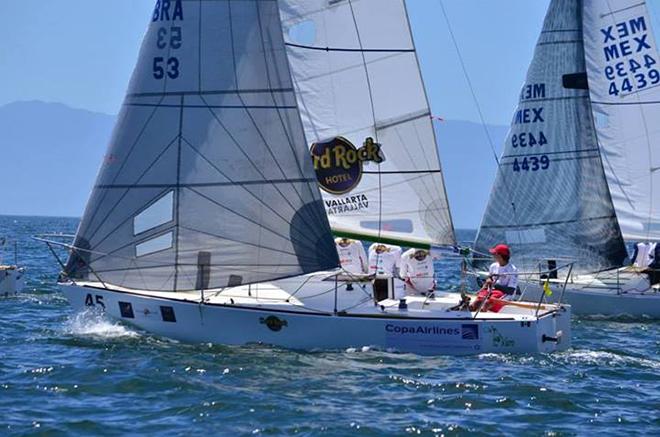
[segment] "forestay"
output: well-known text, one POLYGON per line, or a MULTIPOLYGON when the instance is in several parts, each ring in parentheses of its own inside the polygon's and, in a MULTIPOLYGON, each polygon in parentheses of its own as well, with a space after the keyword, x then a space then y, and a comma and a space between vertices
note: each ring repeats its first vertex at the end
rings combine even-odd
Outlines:
POLYGON ((298 111, 286 56, 277 1, 170 0, 157 3, 115 132, 76 237, 74 255, 70 258, 66 273, 72 278, 88 278, 134 289, 173 291, 214 288, 265 281, 339 266, 298 111))
POLYGON ((592 103, 605 170, 615 208, 624 238, 635 241, 660 240, 660 67, 656 43, 651 27, 651 21, 645 1, 637 0, 584 0, 584 13, 585 51, 592 103))
POLYGON ((608 189, 598 148, 586 81, 581 25, 581 0, 553 0, 548 10, 506 142, 495 182, 475 245, 477 251, 487 253, 488 248, 499 243, 507 243, 512 247, 514 262, 525 271, 537 271, 539 261, 546 259, 577 261, 576 270, 592 271, 621 266, 627 256, 608 189))
POLYGON ((326 209, 333 231, 339 235, 389 242, 411 246, 448 245, 455 241, 429 108, 403 0, 282 0, 281 4, 287 49, 306 135, 310 145, 326 209))

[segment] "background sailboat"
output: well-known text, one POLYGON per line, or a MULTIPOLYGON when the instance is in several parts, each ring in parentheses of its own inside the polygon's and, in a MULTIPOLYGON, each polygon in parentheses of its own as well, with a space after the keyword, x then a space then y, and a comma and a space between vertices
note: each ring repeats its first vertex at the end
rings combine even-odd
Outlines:
POLYGON ((14 264, 6 264, 8 258, 7 256, 9 245, 5 237, 0 237, 0 297, 6 297, 21 292, 24 286, 25 280, 25 268, 18 266, 18 249, 17 242, 11 245, 13 248, 13 252, 14 264))
MULTIPOLYGON (((568 290, 566 298, 576 313, 633 314, 660 313, 660 300, 647 284, 643 289, 651 293, 645 300, 627 293, 640 287, 640 277, 622 278, 617 269, 614 277, 601 275, 600 279, 586 274, 623 267, 629 263, 624 239, 656 238, 656 223, 660 218, 652 189, 660 180, 654 170, 660 145, 660 131, 652 121, 660 116, 659 89, 652 82, 659 83, 656 46, 650 28, 650 21, 644 2, 623 0, 603 2, 597 1, 555 0, 550 5, 505 146, 494 187, 475 244, 476 251, 484 253, 494 243, 505 242, 512 247, 516 265, 525 272, 547 270, 546 260, 574 263, 574 272, 584 275, 568 290), (592 292, 577 297, 573 291, 592 292)), ((541 292, 538 277, 524 285, 527 297, 538 297, 541 292)))

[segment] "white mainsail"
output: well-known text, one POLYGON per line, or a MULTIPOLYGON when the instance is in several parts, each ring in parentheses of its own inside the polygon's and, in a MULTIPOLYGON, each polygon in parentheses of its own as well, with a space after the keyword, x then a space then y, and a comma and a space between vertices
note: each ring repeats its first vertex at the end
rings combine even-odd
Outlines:
POLYGON ((660 62, 646 2, 642 0, 584 0, 583 19, 585 53, 590 92, 600 147, 609 186, 618 219, 624 238, 635 241, 660 240, 660 62))
POLYGON ((82 220, 66 271, 71 279, 90 279, 132 289, 167 291, 197 290, 253 283, 338 267, 338 260, 303 131, 285 51, 277 1, 191 1, 173 0, 157 2, 110 146, 82 220))
POLYGON ((452 245, 455 240, 430 112, 404 2, 399 0, 284 0, 280 2, 288 53, 307 140, 310 142, 325 205, 332 229, 336 234, 413 246, 452 245))

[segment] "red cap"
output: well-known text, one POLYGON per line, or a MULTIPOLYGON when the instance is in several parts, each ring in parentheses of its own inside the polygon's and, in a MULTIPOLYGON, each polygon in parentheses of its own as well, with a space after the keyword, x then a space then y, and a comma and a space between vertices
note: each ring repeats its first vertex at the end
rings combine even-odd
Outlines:
POLYGON ((507 258, 510 257, 510 249, 507 245, 503 244, 499 244, 489 250, 490 254, 496 254, 507 258))

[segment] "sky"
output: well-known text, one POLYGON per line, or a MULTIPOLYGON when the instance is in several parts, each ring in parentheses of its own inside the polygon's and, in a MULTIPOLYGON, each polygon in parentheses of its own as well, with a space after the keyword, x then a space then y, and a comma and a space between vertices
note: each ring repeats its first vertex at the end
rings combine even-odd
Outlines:
MULTIPOLYGON (((35 100, 60 103, 76 108, 113 115, 118 113, 156 0, 0 0, 0 17, 4 18, 0 31, 0 106, 13 102, 35 100)), ((519 94, 550 0, 406 0, 425 82, 433 114, 449 120, 481 121, 462 70, 443 15, 443 3, 458 44, 486 124, 508 126, 517 103, 519 94)), ((453 173, 463 175, 455 180, 447 180, 447 187, 458 187, 453 201, 463 202, 470 194, 462 179, 470 168, 453 173)), ((482 147, 474 152, 474 159, 496 164, 484 135, 482 147)), ((660 29, 660 0, 647 0, 655 20, 655 28, 660 29)), ((470 226, 475 225, 482 212, 470 209, 470 226)), ((491 187, 485 185, 479 188, 486 196, 491 187)))
MULTIPOLYGON (((0 17, 4 18, 0 35, 0 105, 22 100, 39 100, 62 103, 73 107, 110 114, 118 112, 155 0, 0 0, 0 17)), ((487 123, 508 125, 549 0, 443 0, 487 123)), ((480 121, 461 70, 443 18, 440 0, 408 0, 408 8, 433 113, 448 119, 480 121)))

